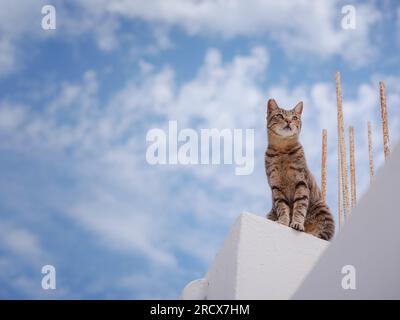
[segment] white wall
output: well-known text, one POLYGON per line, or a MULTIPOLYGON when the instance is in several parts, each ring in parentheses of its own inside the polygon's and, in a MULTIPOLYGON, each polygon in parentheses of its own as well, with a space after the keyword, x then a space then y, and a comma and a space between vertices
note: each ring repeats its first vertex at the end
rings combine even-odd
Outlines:
POLYGON ((243 213, 238 218, 232 227, 229 234, 210 267, 204 279, 192 282, 185 288, 181 295, 181 299, 287 299, 292 296, 314 264, 329 243, 312 236, 292 229, 253 214, 243 213))
POLYGON ((398 144, 383 168, 379 171, 373 184, 357 205, 351 215, 350 219, 326 252, 322 255, 321 259, 294 296, 295 299, 400 299, 400 152, 400 147, 398 144), (355 290, 342 288, 342 281, 345 276, 341 271, 345 265, 352 265, 355 269, 355 290))

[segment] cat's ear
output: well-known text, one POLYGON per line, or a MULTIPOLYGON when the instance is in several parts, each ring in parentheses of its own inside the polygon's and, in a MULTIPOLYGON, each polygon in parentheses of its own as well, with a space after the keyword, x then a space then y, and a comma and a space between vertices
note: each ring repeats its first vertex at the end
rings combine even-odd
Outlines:
POLYGON ((274 110, 278 108, 278 106, 275 100, 273 99, 269 99, 267 103, 267 109, 268 113, 270 113, 274 110))
POLYGON ((301 115, 303 110, 303 103, 301 100, 294 108, 295 113, 299 115, 301 115))

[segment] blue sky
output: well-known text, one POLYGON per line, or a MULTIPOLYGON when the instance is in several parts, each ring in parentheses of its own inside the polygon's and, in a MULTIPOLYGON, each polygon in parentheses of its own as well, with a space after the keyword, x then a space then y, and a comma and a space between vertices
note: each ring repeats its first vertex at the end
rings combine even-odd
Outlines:
POLYGON ((387 96, 391 145, 396 145, 400 131, 400 95, 399 56, 400 6, 394 1, 279 1, 167 1, 37 1, 0 1, 0 260, 0 298, 72 298, 119 299, 177 298, 185 283, 203 276, 232 224, 242 210, 264 215, 271 208, 270 193, 264 172, 263 155, 267 143, 264 123, 265 103, 272 96, 281 106, 291 108, 300 100, 304 101, 303 129, 301 138, 311 170, 319 181, 321 129, 328 129, 328 204, 337 218, 336 105, 334 78, 336 70, 341 71, 345 119, 345 126, 354 125, 356 137, 357 184, 359 198, 369 185, 366 127, 368 119, 373 123, 374 153, 376 167, 383 165, 378 90, 378 81, 385 80, 387 96), (255 170, 250 176, 235 176, 232 165, 152 166, 146 162, 146 133, 154 127, 166 128, 169 120, 177 120, 181 129, 198 122, 204 128, 253 128, 255 132, 255 170), (53 264, 57 271, 57 289, 46 291, 41 288, 41 266, 53 264), (44 4, 53 4, 57 14, 57 30, 43 30, 41 9, 44 4), (356 29, 347 31, 341 27, 341 7, 348 3, 356 8, 356 29))

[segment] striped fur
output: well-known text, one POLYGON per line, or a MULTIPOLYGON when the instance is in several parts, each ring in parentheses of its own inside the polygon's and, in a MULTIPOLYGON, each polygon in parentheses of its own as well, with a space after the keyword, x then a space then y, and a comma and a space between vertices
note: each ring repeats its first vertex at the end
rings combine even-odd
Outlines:
POLYGON ((280 109, 274 100, 270 99, 267 105, 267 119, 268 147, 265 153, 265 168, 272 194, 272 208, 267 218, 293 228, 308 233, 325 240, 332 239, 335 229, 334 221, 328 207, 322 199, 321 191, 307 165, 303 148, 299 141, 299 135, 301 131, 301 117, 303 106, 302 102, 298 103, 293 110, 280 109))

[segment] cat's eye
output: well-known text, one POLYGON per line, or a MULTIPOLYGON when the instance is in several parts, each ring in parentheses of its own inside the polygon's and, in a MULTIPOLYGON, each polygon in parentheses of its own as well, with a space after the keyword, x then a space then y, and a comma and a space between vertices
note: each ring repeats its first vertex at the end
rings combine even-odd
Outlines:
POLYGON ((292 119, 293 120, 298 120, 298 117, 297 116, 293 116, 292 119))
POLYGON ((280 119, 283 119, 283 115, 281 114, 277 114, 276 117, 280 119))

